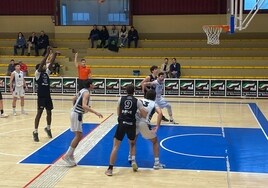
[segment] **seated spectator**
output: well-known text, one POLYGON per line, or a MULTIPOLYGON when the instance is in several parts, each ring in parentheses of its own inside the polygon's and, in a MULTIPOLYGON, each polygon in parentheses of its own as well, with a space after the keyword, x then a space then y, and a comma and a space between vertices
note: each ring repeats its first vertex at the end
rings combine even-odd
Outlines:
POLYGON ((11 74, 15 69, 14 63, 15 63, 14 59, 11 59, 7 69, 7 71, 6 75, 8 76, 12 75, 11 74))
POLYGON ((94 48, 94 41, 98 41, 99 40, 99 36, 100 32, 97 27, 97 25, 94 25, 93 28, 90 33, 88 38, 91 42, 91 48, 94 48))
POLYGON ((121 28, 119 35, 120 41, 121 42, 120 47, 124 47, 126 44, 128 37, 128 33, 127 29, 125 25, 124 24, 121 28))
POLYGON ((101 42, 99 46, 97 47, 103 48, 107 48, 108 45, 109 33, 106 26, 102 26, 102 28, 100 32, 100 38, 101 42))
POLYGON ((18 63, 19 63, 20 67, 20 69, 23 73, 24 77, 28 76, 28 69, 27 65, 20 60, 18 63))
MULTIPOLYGON (((49 45, 49 39, 48 35, 45 34, 44 31, 41 31, 41 34, 38 39, 38 49, 44 49, 44 51, 42 55, 43 56, 45 56, 47 52, 47 48, 49 45)), ((37 54, 38 57, 39 53, 39 51, 37 54)))
MULTIPOLYGON (((51 62, 52 63, 51 72, 51 74, 57 74, 55 75, 59 74, 60 68, 60 67, 59 63, 54 63, 55 59, 54 57, 53 59, 53 54, 54 54, 52 49, 50 49, 49 54, 46 60, 47 68, 51 62)), ((56 53, 59 54, 61 53, 57 51, 56 53)))
POLYGON ((113 25, 111 30, 109 30, 109 34, 108 45, 108 49, 114 52, 118 52, 119 50, 118 43, 119 33, 115 26, 116 25, 113 25))
POLYGON ((181 69, 180 71, 181 67, 180 65, 176 60, 176 58, 173 58, 172 60, 172 64, 170 66, 170 77, 173 78, 180 78, 181 74, 181 69))
POLYGON ((168 64, 169 60, 170 59, 166 58, 165 57, 164 62, 161 66, 161 72, 163 72, 165 76, 165 78, 169 78, 170 69, 170 65, 168 64))
POLYGON ((35 32, 32 32, 32 34, 29 38, 27 42, 28 47, 28 51, 27 55, 30 56, 31 52, 31 48, 34 48, 35 50, 35 56, 37 56, 38 52, 38 37, 37 37, 35 32))
POLYGON ((128 48, 130 48, 131 42, 134 41, 135 47, 136 49, 138 45, 139 36, 138 35, 138 31, 133 27, 135 26, 131 26, 131 28, 128 33, 128 48))
POLYGON ((26 47, 26 41, 22 33, 20 31, 17 36, 16 42, 14 46, 14 55, 17 55, 17 49, 20 48, 22 49, 21 55, 23 56, 24 55, 24 51, 26 47))

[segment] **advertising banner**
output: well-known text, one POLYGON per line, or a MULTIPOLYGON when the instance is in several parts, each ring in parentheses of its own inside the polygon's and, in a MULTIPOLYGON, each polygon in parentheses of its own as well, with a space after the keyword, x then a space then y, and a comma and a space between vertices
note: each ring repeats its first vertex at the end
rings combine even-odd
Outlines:
POLYGON ((127 86, 130 85, 134 85, 134 79, 121 79, 120 82, 120 94, 127 94, 126 89, 127 86))
POLYGON ((195 80, 195 96, 209 96, 210 86, 209 80, 195 80))
POLYGON ((76 89, 77 85, 76 78, 63 78, 63 93, 69 93, 74 94, 76 93, 76 89))
POLYGON ((26 88, 25 93, 34 93, 34 78, 29 77, 25 77, 25 83, 27 87, 27 90, 26 88))
POLYGON ((165 95, 179 95, 179 80, 177 79, 165 79, 165 86, 164 84, 165 90, 165 95))
POLYGON ((61 78, 50 78, 50 89, 51 93, 63 93, 63 83, 61 78))
POLYGON ((188 95, 186 96, 194 96, 194 80, 180 80, 180 95, 184 96, 188 95))
POLYGON ((210 96, 225 96, 225 80, 211 80, 210 89, 210 96))
POLYGON ((135 86, 135 95, 136 95, 140 96, 145 94, 142 92, 142 88, 141 83, 143 79, 136 79, 134 80, 135 84, 134 82, 135 86))
POLYGON ((0 77, 0 90, 1 92, 5 92, 5 89, 6 81, 5 77, 0 77))
POLYGON ((237 96, 241 96, 242 89, 241 84, 241 80, 227 80, 226 83, 226 96, 233 96, 233 97, 237 96))
POLYGON ((119 93, 119 79, 106 79, 106 94, 114 94, 118 95, 119 93))
POLYGON ((105 94, 105 79, 93 79, 94 89, 92 92, 92 94, 105 94))
POLYGON ((268 97, 268 81, 258 81, 258 97, 268 97))
POLYGON ((257 81, 255 81, 243 80, 242 83, 242 96, 251 97, 257 97, 257 81))

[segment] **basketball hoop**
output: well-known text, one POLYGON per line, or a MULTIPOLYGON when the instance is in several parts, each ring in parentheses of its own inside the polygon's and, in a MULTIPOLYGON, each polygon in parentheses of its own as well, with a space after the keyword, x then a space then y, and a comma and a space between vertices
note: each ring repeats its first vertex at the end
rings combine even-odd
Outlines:
POLYGON ((219 37, 222 31, 228 32, 229 30, 229 25, 205 25, 204 24, 203 29, 207 36, 207 44, 214 45, 219 45, 220 43, 219 37))

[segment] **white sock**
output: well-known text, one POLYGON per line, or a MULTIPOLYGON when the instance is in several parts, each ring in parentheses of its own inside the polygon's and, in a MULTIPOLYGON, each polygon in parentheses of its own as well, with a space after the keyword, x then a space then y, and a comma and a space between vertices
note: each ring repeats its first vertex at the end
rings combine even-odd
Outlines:
POLYGON ((132 156, 131 160, 134 161, 135 161, 135 156, 136 155, 132 156))
POLYGON ((71 156, 75 153, 74 152, 75 148, 72 148, 70 145, 66 153, 66 155, 71 156))
POLYGON ((50 130, 51 125, 47 125, 47 129, 50 130))
POLYGON ((155 164, 158 164, 159 162, 159 157, 156 157, 155 160, 155 164))
POLYGON ((38 129, 36 129, 35 128, 34 133, 38 133, 38 129))

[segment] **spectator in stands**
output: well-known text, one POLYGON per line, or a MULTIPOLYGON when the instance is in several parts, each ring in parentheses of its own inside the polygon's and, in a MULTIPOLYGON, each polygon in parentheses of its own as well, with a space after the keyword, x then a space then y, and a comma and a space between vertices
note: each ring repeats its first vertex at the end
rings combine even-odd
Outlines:
POLYGON ((91 48, 94 48, 94 41, 98 41, 99 39, 100 32, 98 28, 97 29, 97 25, 93 25, 93 28, 90 32, 88 39, 89 40, 91 41, 91 48))
POLYGON ((135 26, 131 26, 131 28, 128 32, 128 48, 130 48, 131 42, 134 41, 135 47, 136 49, 138 45, 138 42, 139 38, 138 31, 133 27, 135 26))
MULTIPOLYGON (((47 48, 49 45, 49 39, 48 35, 46 35, 44 31, 41 31, 41 34, 38 39, 38 49, 44 49, 44 51, 42 55, 43 56, 45 56, 47 52, 47 48)), ((37 56, 39 56, 39 52, 38 51, 37 56)))
MULTIPOLYGON (((56 58, 56 56, 54 54, 53 50, 50 48, 48 56, 46 60, 47 68, 52 62, 52 65, 50 71, 51 69, 51 74, 57 74, 55 75, 59 74, 59 71, 60 67, 59 63, 55 62, 57 63, 54 62, 56 58)), ((58 51, 54 53, 58 54, 56 55, 60 55, 60 52, 58 51)))
POLYGON ((168 64, 169 60, 170 59, 166 58, 165 57, 164 62, 161 66, 161 72, 163 72, 165 77, 165 78, 169 78, 169 73, 170 65, 168 64))
POLYGON ((124 47, 127 41, 128 37, 128 33, 127 29, 125 25, 124 24, 121 28, 119 35, 120 41, 121 42, 120 46, 121 48, 124 47))
POLYGON ((112 25, 112 29, 110 30, 109 31, 109 36, 108 43, 111 44, 113 40, 117 46, 118 42, 119 32, 116 28, 115 25, 112 25))
POLYGON ((76 67, 78 70, 78 81, 77 79, 78 85, 78 91, 80 91, 83 87, 84 89, 84 84, 91 76, 91 71, 90 67, 86 65, 86 61, 87 60, 83 59, 82 58, 80 63, 77 62, 78 53, 76 52, 75 54, 74 63, 76 67))
POLYGON ((20 66, 20 70, 23 72, 23 76, 25 77, 28 76, 28 69, 27 65, 20 60, 18 61, 20 62, 18 62, 20 66))
POLYGON ((28 47, 28 51, 27 55, 30 56, 31 52, 31 48, 34 48, 35 50, 35 56, 37 56, 38 52, 38 37, 37 37, 35 32, 32 32, 32 34, 29 38, 27 42, 28 47))
POLYGON ((170 66, 170 77, 173 78, 180 78, 181 74, 181 69, 180 71, 181 67, 180 65, 177 61, 176 58, 173 58, 172 60, 172 64, 170 66))
POLYGON ((11 59, 7 69, 7 71, 6 75, 8 76, 12 75, 10 74, 15 70, 14 61, 15 63, 14 59, 11 59))
POLYGON ((17 49, 20 48, 22 49, 21 53, 22 57, 24 55, 24 51, 26 47, 26 41, 23 34, 21 33, 23 32, 19 32, 17 36, 16 42, 14 46, 14 55, 17 55, 17 49))
POLYGON ((100 32, 100 38, 101 42, 99 46, 101 48, 107 48, 108 46, 109 33, 106 26, 102 26, 102 28, 100 32))

